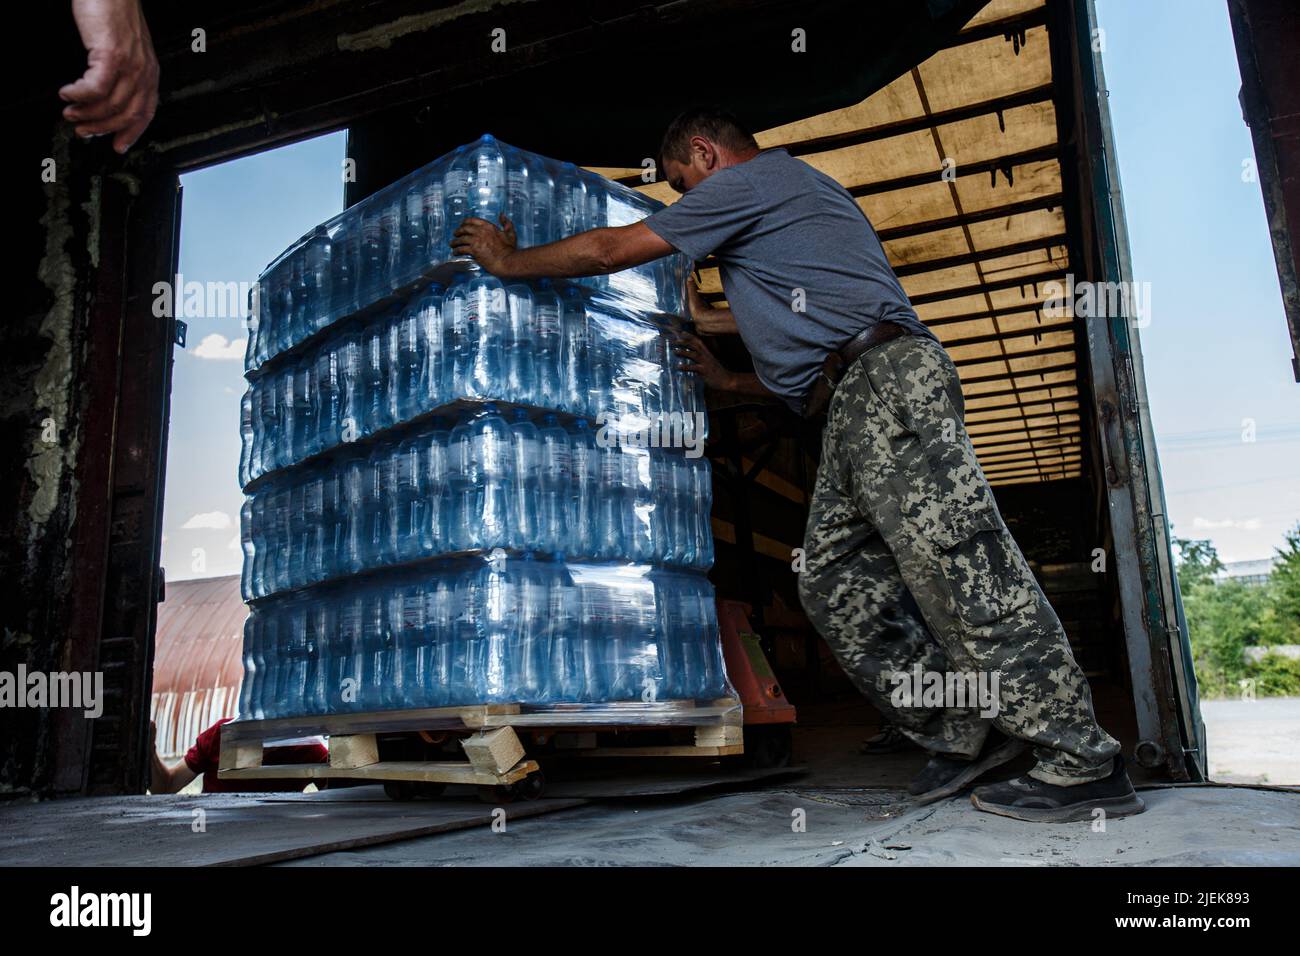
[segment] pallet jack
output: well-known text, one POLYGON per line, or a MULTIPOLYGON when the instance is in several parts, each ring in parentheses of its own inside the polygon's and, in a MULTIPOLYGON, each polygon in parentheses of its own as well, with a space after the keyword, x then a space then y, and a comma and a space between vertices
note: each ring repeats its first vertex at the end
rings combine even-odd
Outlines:
POLYGON ((743 713, 744 755, 735 759, 738 763, 759 768, 783 767, 790 763, 792 752, 792 728, 796 720, 796 709, 785 697, 773 670, 749 621, 752 610, 750 605, 736 600, 718 599, 717 604, 724 659, 729 679, 741 699, 743 713))

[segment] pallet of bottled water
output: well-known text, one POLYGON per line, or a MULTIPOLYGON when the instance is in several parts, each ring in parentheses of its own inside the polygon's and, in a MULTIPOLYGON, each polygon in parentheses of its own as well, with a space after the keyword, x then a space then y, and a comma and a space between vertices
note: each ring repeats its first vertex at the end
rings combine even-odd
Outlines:
POLYGON ((674 360, 673 338, 683 325, 685 263, 676 255, 595 280, 502 281, 450 252, 450 236, 465 217, 509 217, 521 246, 641 220, 660 204, 589 172, 507 146, 485 135, 394 183, 309 233, 278 257, 260 277, 253 294, 241 426, 243 593, 249 604, 240 718, 262 720, 494 705, 563 716, 565 722, 655 724, 686 707, 736 701, 723 664, 713 592, 705 574, 713 563, 710 466, 702 451, 708 428, 701 383, 674 360))

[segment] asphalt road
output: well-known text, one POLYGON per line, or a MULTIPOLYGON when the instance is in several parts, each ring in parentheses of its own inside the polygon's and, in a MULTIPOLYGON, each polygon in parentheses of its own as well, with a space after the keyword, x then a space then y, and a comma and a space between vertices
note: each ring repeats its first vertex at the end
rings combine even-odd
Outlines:
POLYGON ((1210 778, 1216 782, 1257 783, 1294 786, 1300 784, 1300 697, 1272 697, 1253 700, 1205 700, 1200 703, 1206 729, 1210 778))

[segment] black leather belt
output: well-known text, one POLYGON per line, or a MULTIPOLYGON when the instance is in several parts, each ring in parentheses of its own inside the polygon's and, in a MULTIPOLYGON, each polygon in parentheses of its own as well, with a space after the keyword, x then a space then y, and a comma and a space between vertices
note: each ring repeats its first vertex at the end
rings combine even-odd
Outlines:
POLYGON ((852 364, 866 352, 893 339, 910 333, 903 325, 890 321, 882 321, 854 336, 838 353, 842 359, 845 367, 852 364))
POLYGON ((880 321, 855 336, 842 348, 829 354, 803 403, 802 414, 805 419, 818 418, 826 412, 835 389, 843 376, 845 369, 868 351, 898 337, 912 333, 901 324, 889 321, 880 321))

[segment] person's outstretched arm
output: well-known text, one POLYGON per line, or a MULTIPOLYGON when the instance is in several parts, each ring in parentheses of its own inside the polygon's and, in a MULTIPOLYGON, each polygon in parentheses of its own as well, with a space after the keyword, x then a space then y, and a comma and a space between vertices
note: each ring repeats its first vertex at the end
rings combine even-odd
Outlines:
POLYGON ((470 255, 488 272, 502 279, 516 279, 593 276, 620 271, 674 253, 673 247, 640 222, 625 226, 592 229, 551 243, 521 249, 517 248, 514 227, 502 213, 499 226, 478 218, 466 218, 453 234, 452 250, 457 255, 470 255))

